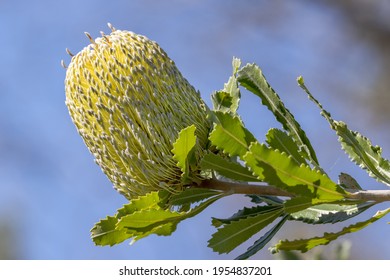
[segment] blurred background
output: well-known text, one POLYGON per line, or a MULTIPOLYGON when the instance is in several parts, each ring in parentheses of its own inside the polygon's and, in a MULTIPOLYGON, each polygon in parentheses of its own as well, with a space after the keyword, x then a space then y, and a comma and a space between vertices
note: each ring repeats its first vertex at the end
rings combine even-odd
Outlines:
MULTIPOLYGON (((65 72, 60 63, 62 59, 68 64, 70 60, 64 48, 76 53, 89 43, 83 32, 87 31, 94 37, 100 36, 99 30, 108 33, 107 21, 117 28, 134 31, 157 41, 175 62, 184 75, 202 94, 207 103, 211 106, 210 93, 221 88, 231 74, 231 61, 234 55, 246 63, 256 62, 262 69, 268 80, 306 131, 317 151, 320 163, 335 181, 340 172, 346 172, 354 176, 364 188, 380 189, 386 187, 377 183, 352 163, 340 149, 336 136, 314 106, 296 84, 296 77, 302 74, 308 87, 335 119, 347 122, 351 128, 369 137, 373 143, 383 147, 385 157, 390 158, 390 93, 390 1, 350 0, 243 1, 223 0, 210 1, 196 0, 151 1, 147 0, 116 1, 88 0, 48 1, 0 0, 0 119, 0 259, 230 259, 243 252, 256 239, 252 239, 229 255, 218 255, 206 246, 214 230, 210 217, 227 217, 248 203, 248 199, 238 196, 228 198, 218 202, 196 217, 180 224, 176 232, 170 237, 151 236, 130 246, 128 242, 112 247, 95 247, 90 238, 89 231, 98 220, 112 214, 126 202, 112 187, 93 160, 71 121, 64 103, 64 84, 65 72)), ((300 258, 335 258, 335 251, 341 246, 348 249, 348 257, 354 259, 390 259, 389 225, 387 217, 359 232, 347 236, 300 258)), ((248 128, 262 141, 267 130, 278 124, 256 97, 244 92, 240 111, 248 128)), ((322 235, 322 231, 339 231, 344 225, 316 228, 289 223, 271 244, 281 238, 322 235)), ((373 215, 378 209, 385 208, 385 204, 379 208, 371 209, 351 222, 360 221, 373 215)), ((253 257, 260 259, 281 258, 264 250, 253 257)))

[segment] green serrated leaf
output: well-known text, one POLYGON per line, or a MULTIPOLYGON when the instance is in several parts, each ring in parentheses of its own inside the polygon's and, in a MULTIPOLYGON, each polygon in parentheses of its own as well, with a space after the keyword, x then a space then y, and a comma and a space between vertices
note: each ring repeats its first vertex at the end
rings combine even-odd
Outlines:
POLYGON ((178 137, 176 141, 173 145, 172 153, 174 154, 173 159, 177 162, 177 166, 181 169, 182 173, 183 180, 186 180, 190 173, 190 167, 194 160, 194 150, 196 143, 197 138, 195 134, 196 128, 194 124, 190 126, 185 128, 181 130, 178 137))
POLYGON ((319 203, 321 202, 314 202, 312 198, 311 197, 301 196, 296 196, 298 197, 294 197, 285 201, 284 202, 284 211, 289 214, 304 210, 310 207, 319 203))
POLYGON ((265 203, 268 205, 282 205, 284 202, 285 201, 277 197, 273 196, 254 195, 246 195, 251 198, 251 202, 256 204, 265 203))
POLYGON ((228 224, 234 221, 237 221, 241 219, 247 218, 251 216, 255 216, 259 214, 265 214, 274 212, 274 211, 282 208, 282 206, 280 205, 274 205, 272 206, 260 206, 250 207, 252 208, 245 207, 234 214, 229 218, 224 219, 218 218, 213 218, 212 221, 212 225, 216 227, 219 227, 224 224, 228 224))
POLYGON ((260 180, 255 176, 247 168, 236 162, 231 161, 218 155, 214 154, 206 154, 201 161, 200 165, 203 170, 210 169, 217 172, 221 175, 227 178, 238 181, 251 182, 259 182, 260 180))
POLYGON ((302 164, 306 164, 306 163, 305 159, 301 156, 299 152, 299 148, 296 143, 291 136, 284 132, 276 128, 271 128, 268 132, 266 136, 266 141, 269 145, 271 147, 274 149, 278 149, 279 151, 284 152, 292 158, 298 165, 302 164))
POLYGON ((167 210, 161 209, 149 209, 147 210, 139 211, 125 216, 120 219, 115 227, 119 230, 125 229, 130 230, 143 231, 143 229, 147 229, 147 231, 159 225, 164 224, 176 218, 181 214, 167 210))
POLYGON ((313 96, 304 83, 303 78, 297 80, 300 86, 307 94, 310 100, 314 102, 318 106, 321 111, 321 115, 325 117, 332 129, 336 131, 336 133, 339 137, 339 141, 343 149, 348 155, 350 159, 363 169, 367 171, 370 176, 387 185, 390 186, 390 162, 382 157, 382 149, 378 146, 374 146, 368 138, 355 131, 350 130, 344 122, 333 120, 330 113, 326 111, 317 99, 313 96))
POLYGON ((218 149, 223 151, 231 156, 237 156, 242 157, 247 151, 251 142, 255 141, 255 137, 245 128, 242 122, 238 116, 233 116, 227 113, 219 112, 214 112, 218 119, 218 123, 216 123, 212 132, 211 133, 209 138, 213 145, 215 145, 218 149))
POLYGON ((149 193, 143 196, 138 197, 132 200, 121 208, 117 210, 117 214, 113 217, 108 216, 106 219, 103 219, 97 223, 95 225, 91 230, 91 237, 95 244, 103 246, 108 245, 112 246, 121 242, 134 236, 134 234, 130 234, 125 230, 116 228, 116 224, 121 217, 132 214, 135 212, 150 209, 160 209, 161 207, 166 201, 170 194, 166 191, 162 191, 149 193))
MULTIPOLYGON (((131 228, 127 229, 127 233, 132 233, 133 240, 138 240, 142 238, 146 237, 152 234, 163 235, 167 236, 173 233, 176 229, 178 224, 182 221, 189 218, 193 217, 201 212, 205 209, 210 205, 225 195, 223 194, 219 194, 212 197, 199 203, 199 205, 189 210, 184 212, 180 212, 170 211, 171 214, 164 214, 161 215, 162 218, 166 215, 166 219, 162 219, 160 222, 153 223, 143 228, 131 228)), ((143 213, 141 211, 140 215, 143 213)), ((131 218, 128 219, 131 220, 131 218)), ((130 222, 133 223, 133 221, 130 222)))
POLYGON ((219 228, 217 232, 213 234, 211 239, 208 242, 208 246, 218 253, 228 253, 265 227, 270 224, 282 214, 283 210, 280 208, 265 214, 260 214, 253 216, 226 224, 221 228, 219 228))
POLYGON ((109 216, 101 220, 97 223, 94 226, 91 230, 91 237, 93 241, 96 245, 105 246, 107 245, 112 246, 120 243, 132 237, 128 233, 127 235, 126 230, 120 230, 116 229, 116 224, 119 220, 117 218, 109 216))
POLYGON ((233 107, 233 99, 231 95, 227 92, 223 90, 219 90, 219 91, 214 92, 211 97, 213 104, 214 110, 216 111, 227 112, 227 113, 231 112, 231 108, 233 107))
POLYGON ((297 78, 298 85, 305 91, 309 99, 315 103, 320 110, 321 115, 326 119, 332 128, 333 130, 334 128, 334 122, 335 122, 331 116, 331 114, 323 108, 322 104, 314 97, 306 86, 304 80, 302 76, 301 76, 297 78))
POLYGON ((178 223, 185 219, 190 218, 200 213, 210 205, 219 199, 225 196, 226 194, 216 191, 204 189, 186 189, 181 194, 173 195, 164 190, 149 193, 132 200, 121 208, 114 217, 107 217, 96 224, 91 231, 91 236, 96 245, 115 245, 131 238, 135 241, 150 235, 150 234, 165 235, 170 235, 175 231, 178 223), (192 203, 199 202, 197 206, 182 212, 170 210, 170 207, 187 203, 192 203))
POLYGON ((119 219, 124 216, 131 214, 135 212, 150 209, 160 209, 165 203, 171 194, 167 191, 163 190, 161 191, 157 191, 151 192, 143 196, 140 196, 136 198, 131 200, 128 204, 123 205, 123 207, 117 210, 116 218, 119 219))
POLYGON ((240 91, 236 77, 234 75, 230 77, 228 81, 224 86, 224 91, 228 93, 230 95, 231 99, 231 103, 229 107, 230 110, 229 111, 235 114, 239 106, 240 96, 241 96, 240 91))
POLYGON ((340 142, 344 151, 349 155, 350 159, 354 162, 359 166, 367 171, 370 176, 387 185, 390 186, 390 162, 386 159, 381 156, 383 150, 378 146, 373 146, 368 138, 364 137, 358 132, 349 130, 346 124, 342 122, 335 122, 334 124, 336 132, 339 137, 340 142))
POLYGON ((172 196, 168 202, 172 205, 178 205, 191 204, 199 202, 212 197, 221 195, 221 192, 219 191, 209 189, 199 188, 188 188, 181 192, 172 196))
POLYGON ((334 233, 326 233, 321 237, 316 237, 308 239, 304 239, 291 241, 286 240, 280 241, 274 246, 269 250, 273 253, 277 253, 281 250, 288 250, 286 251, 294 250, 298 250, 303 253, 317 246, 322 245, 327 245, 332 241, 343 235, 361 230, 362 229, 383 217, 390 212, 390 208, 382 211, 378 211, 374 216, 369 219, 365 221, 361 222, 345 227, 341 231, 334 233))
POLYGON ((141 239, 153 234, 160 236, 168 236, 172 234, 176 229, 178 223, 174 222, 165 222, 167 223, 160 224, 154 227, 150 227, 149 231, 144 228, 143 231, 138 232, 133 230, 127 230, 127 232, 132 232, 132 240, 130 244, 132 244, 141 239))
POLYGON ((271 149, 257 142, 251 145, 249 151, 244 157, 246 165, 262 180, 270 184, 302 197, 310 198, 313 204, 337 201, 344 198, 345 192, 342 188, 335 183, 326 175, 318 171, 312 169, 306 165, 299 165, 289 156, 276 150, 271 149))
POLYGON ((335 223, 347 220, 360 214, 372 206, 376 204, 375 202, 366 202, 359 204, 347 205, 327 204, 323 204, 310 207, 304 210, 293 213, 290 216, 291 219, 298 220, 311 224, 318 224, 335 223))
POLYGON ((289 215, 285 215, 277 224, 268 231, 259 239, 255 241, 253 245, 248 248, 246 252, 242 254, 235 258, 237 260, 244 260, 249 258, 255 254, 263 248, 267 244, 268 244, 275 235, 281 228, 288 219, 289 215))
POLYGON ((240 84, 247 89, 261 98, 263 104, 274 114, 277 119, 289 133, 301 149, 300 151, 302 156, 310 161, 316 168, 320 169, 315 152, 306 134, 301 128, 299 124, 294 117, 285 106, 278 95, 268 83, 261 70, 256 64, 248 64, 237 72, 237 79, 240 84))

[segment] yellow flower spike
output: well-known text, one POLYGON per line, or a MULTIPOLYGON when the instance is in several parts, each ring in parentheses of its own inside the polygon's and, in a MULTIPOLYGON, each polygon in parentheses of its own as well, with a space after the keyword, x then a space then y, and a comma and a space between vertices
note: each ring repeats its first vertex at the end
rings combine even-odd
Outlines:
MULTIPOLYGON (((182 129, 195 124, 197 137, 196 154, 199 160, 206 148, 211 124, 207 118, 207 109, 199 94, 180 73, 174 63, 156 43, 143 36, 126 31, 117 30, 109 25, 112 32, 109 36, 102 33, 102 38, 94 39, 86 32, 91 44, 73 56, 67 69, 65 82, 66 102, 70 115, 81 136, 98 164, 119 192, 129 199, 163 188, 174 192, 184 188, 181 178, 181 170, 176 165, 172 152, 173 145, 182 129)), ((194 182, 202 178, 196 169, 193 175, 194 182)))

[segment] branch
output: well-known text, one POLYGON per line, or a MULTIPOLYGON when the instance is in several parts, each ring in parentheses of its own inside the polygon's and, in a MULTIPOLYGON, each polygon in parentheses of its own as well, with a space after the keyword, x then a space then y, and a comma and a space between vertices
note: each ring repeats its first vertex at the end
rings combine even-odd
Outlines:
POLYGON ((285 191, 281 189, 274 186, 268 185, 251 185, 251 184, 227 182, 214 179, 208 179, 210 180, 205 180, 201 182, 201 184, 196 187, 209 189, 220 190, 232 194, 245 194, 266 195, 277 196, 294 197, 295 195, 285 191))
POLYGON ((347 190, 349 191, 348 196, 348 198, 357 200, 370 201, 381 202, 390 201, 390 190, 362 190, 358 191, 354 190, 347 190))
MULTIPOLYGON (((226 182, 214 179, 210 179, 202 181, 198 187, 201 188, 220 190, 232 194, 243 194, 266 195, 275 196, 294 197, 295 195, 274 186, 268 185, 254 185, 236 182, 226 182)), ((390 190, 362 190, 358 191, 349 189, 346 197, 348 199, 364 201, 368 201, 383 202, 390 201, 390 190)))

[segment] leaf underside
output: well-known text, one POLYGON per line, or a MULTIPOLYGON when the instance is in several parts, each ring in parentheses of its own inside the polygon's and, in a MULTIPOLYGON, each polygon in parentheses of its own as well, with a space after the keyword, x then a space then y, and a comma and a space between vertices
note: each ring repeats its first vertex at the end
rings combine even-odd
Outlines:
POLYGON ((268 231, 259 239, 255 241, 253 245, 248 248, 247 251, 235 258, 235 259, 240 260, 244 260, 249 258, 265 247, 265 245, 269 243, 271 240, 282 227, 284 224, 288 219, 288 215, 285 215, 277 224, 268 231))
POLYGON ((303 253, 317 246, 322 245, 326 245, 335 240, 339 237, 346 234, 355 232, 360 230, 364 228, 383 217, 390 212, 390 208, 387 209, 382 211, 378 211, 374 216, 367 220, 362 222, 359 222, 343 228, 341 231, 334 233, 326 233, 321 237, 315 237, 307 239, 303 239, 291 241, 286 240, 284 241, 280 241, 274 246, 269 250, 273 253, 276 253, 283 249, 288 251, 293 250, 297 250, 303 253))
POLYGON ((323 204, 310 207, 304 210, 299 211, 291 214, 290 219, 302 221, 306 223, 313 224, 318 224, 335 223, 344 221, 353 217, 360 214, 375 204, 375 202, 365 202, 360 204, 347 205, 327 204, 323 204))
POLYGON ((208 246, 218 253, 227 253, 231 251, 239 245, 246 241, 249 238, 270 224, 276 219, 283 213, 283 208, 279 208, 272 211, 266 213, 262 213, 235 221, 229 223, 218 229, 216 233, 214 233, 209 241, 208 246))

